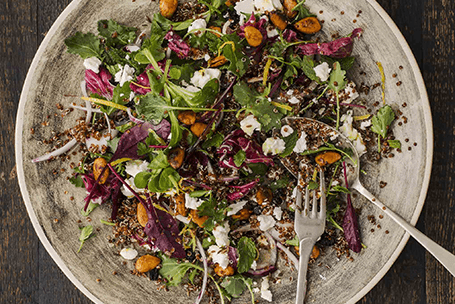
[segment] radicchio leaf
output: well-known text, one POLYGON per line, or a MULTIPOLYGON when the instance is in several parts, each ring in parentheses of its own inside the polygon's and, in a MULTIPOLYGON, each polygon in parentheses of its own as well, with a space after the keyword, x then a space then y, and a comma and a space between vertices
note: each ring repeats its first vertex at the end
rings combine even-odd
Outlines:
POLYGON ((259 179, 256 179, 256 180, 241 186, 229 186, 229 188, 239 189, 238 190, 238 191, 231 193, 228 194, 227 197, 229 201, 234 201, 239 199, 243 197, 253 188, 254 188, 259 181, 259 179))
POLYGON ((91 202, 101 204, 106 201, 109 197, 111 193, 110 190, 110 184, 108 180, 104 184, 100 184, 96 185, 97 183, 95 179, 94 178, 93 174, 85 174, 81 176, 81 177, 84 183, 84 184, 86 191, 91 195, 88 195, 85 199, 88 204, 91 200, 91 202))
POLYGON ((283 33, 283 38, 288 42, 294 42, 298 40, 296 32, 292 30, 286 29, 283 33))
MULTIPOLYGON (((136 82, 139 86, 133 83, 130 83, 130 88, 135 94, 140 95, 145 95, 150 92, 151 92, 149 79, 146 71, 145 71, 137 77, 136 82)), ((150 68, 148 66, 146 69, 150 68)))
POLYGON ((123 158, 139 159, 142 157, 137 154, 137 146, 139 142, 142 142, 148 137, 150 129, 155 131, 162 139, 167 139, 170 133, 171 124, 167 120, 163 119, 158 125, 154 125, 149 122, 139 124, 128 130, 122 135, 119 141, 118 146, 115 152, 110 161, 114 161, 123 158))
POLYGON ((161 252, 170 253, 172 257, 179 258, 183 258, 186 256, 184 248, 179 242, 179 230, 177 221, 169 214, 167 212, 156 209, 151 201, 149 196, 147 196, 147 201, 137 194, 115 170, 109 163, 108 166, 111 171, 121 183, 127 187, 145 208, 149 219, 144 230, 148 237, 151 244, 157 247, 161 252))
MULTIPOLYGON (((343 224, 342 226, 344 231, 345 237, 348 243, 350 249, 357 253, 361 252, 361 243, 359 233, 359 226, 357 216, 354 209, 352 205, 350 194, 347 194, 347 206, 343 220, 343 224)), ((346 169, 346 165, 343 161, 343 168, 346 186, 347 189, 349 187, 347 178, 346 169)))
POLYGON ((360 37, 363 29, 357 28, 347 37, 343 37, 330 42, 324 43, 320 43, 300 44, 296 46, 296 50, 302 54, 307 56, 316 54, 325 55, 335 58, 343 58, 348 57, 352 53, 354 40, 355 37, 360 37))
POLYGON ((265 156, 263 152, 261 147, 255 142, 247 138, 243 130, 239 129, 234 132, 226 138, 219 148, 218 147, 217 153, 220 157, 219 166, 223 168, 233 168, 238 169, 244 167, 251 163, 264 163, 268 165, 273 163, 272 158, 265 156), (245 151, 246 155, 246 159, 245 160, 240 167, 236 166, 234 162, 234 156, 241 150, 245 151))
POLYGON ((188 57, 190 50, 190 46, 178 35, 172 30, 170 30, 170 31, 166 33, 164 39, 168 41, 168 47, 177 54, 177 56, 181 59, 188 57))
POLYGON ((112 77, 108 70, 102 67, 101 67, 98 74, 89 69, 85 70, 85 78, 87 89, 93 93, 106 98, 106 99, 111 100, 113 96, 113 91, 114 87, 109 81, 112 77))

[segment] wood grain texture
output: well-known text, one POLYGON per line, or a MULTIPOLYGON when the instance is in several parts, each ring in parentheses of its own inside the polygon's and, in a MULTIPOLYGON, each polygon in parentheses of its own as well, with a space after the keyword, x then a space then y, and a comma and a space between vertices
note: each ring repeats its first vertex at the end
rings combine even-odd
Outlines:
MULTIPOLYGON (((68 3, 68 0, 2 0, 0 4, 0 93, 0 173, 0 227, 1 231, 0 250, 0 303, 91 303, 62 273, 49 256, 39 241, 26 214, 14 173, 14 120, 20 93, 26 73, 39 43, 53 22, 68 3)), ((426 82, 433 114, 435 139, 435 150, 432 177, 425 207, 417 226, 423 232, 450 251, 455 252, 454 236, 455 232, 455 174, 455 129, 454 118, 455 114, 454 95, 455 52, 454 21, 455 2, 448 0, 378 0, 395 21, 413 50, 426 82)), ((394 303, 439 303, 455 303, 455 280, 438 262, 411 239, 396 263, 374 289, 361 300, 361 304, 394 303)))

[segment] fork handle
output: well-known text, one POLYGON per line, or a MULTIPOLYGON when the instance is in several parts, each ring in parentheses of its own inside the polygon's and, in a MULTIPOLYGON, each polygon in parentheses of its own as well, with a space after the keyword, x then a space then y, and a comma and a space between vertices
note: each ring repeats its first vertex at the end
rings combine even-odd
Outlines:
POLYGON ((315 241, 311 238, 305 238, 300 240, 299 249, 300 256, 299 261, 299 268, 297 285, 296 304, 303 304, 305 299, 307 282, 307 276, 308 264, 309 260, 315 241))
POLYGON ((440 262, 454 277, 455 275, 455 255, 451 253, 436 243, 414 227, 407 222, 401 217, 384 205, 373 195, 357 181, 350 187, 358 191, 361 194, 382 210, 404 229, 417 241, 440 262))

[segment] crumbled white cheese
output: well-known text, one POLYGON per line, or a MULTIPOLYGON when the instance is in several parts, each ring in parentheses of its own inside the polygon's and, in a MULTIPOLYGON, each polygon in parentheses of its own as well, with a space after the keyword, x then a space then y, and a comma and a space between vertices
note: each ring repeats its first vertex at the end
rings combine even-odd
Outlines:
POLYGON ((353 119, 352 114, 352 110, 347 111, 341 118, 341 122, 342 120, 343 124, 340 128, 340 132, 350 140, 353 144, 357 151, 359 155, 360 156, 365 153, 366 153, 366 148, 365 143, 364 143, 360 133, 352 126, 353 119))
POLYGON ((360 96, 359 95, 357 91, 355 83, 353 81, 349 81, 344 90, 343 91, 343 92, 346 97, 347 98, 343 98, 343 103, 350 103, 360 96))
POLYGON ((242 0, 244 1, 239 1, 235 4, 234 8, 238 15, 240 16, 244 15, 242 13, 250 14, 254 12, 255 11, 254 2, 250 0, 242 0))
POLYGON ((270 38, 274 37, 279 35, 279 34, 276 28, 269 28, 269 27, 266 29, 267 33, 267 37, 270 38))
POLYGON ((202 204, 203 200, 202 200, 192 197, 187 193, 185 193, 185 207, 190 209, 197 210, 198 207, 202 204))
POLYGON ((202 88, 211 80, 217 78, 215 79, 220 79, 221 73, 222 72, 218 69, 209 68, 207 69, 202 69, 198 71, 196 71, 190 81, 193 85, 197 87, 202 88))
POLYGON ((280 207, 275 207, 273 211, 273 214, 276 219, 276 220, 280 221, 282 218, 283 211, 282 210, 280 207))
POLYGON ((362 121, 360 125, 360 129, 365 130, 366 130, 367 127, 371 126, 371 118, 370 120, 362 121))
POLYGON ((135 94, 132 90, 130 93, 129 100, 131 101, 134 99, 135 95, 135 94))
POLYGON ((128 45, 125 47, 127 51, 132 52, 130 53, 136 52, 140 50, 140 47, 138 45, 134 44, 130 45, 128 45))
POLYGON ((261 13, 265 13, 267 11, 271 12, 272 11, 275 9, 274 4, 272 0, 254 0, 254 6, 256 7, 257 11, 261 13))
POLYGON ((331 184, 331 186, 336 186, 340 184, 339 181, 335 180, 333 180, 331 184))
POLYGON ((135 72, 135 69, 126 64, 123 68, 120 64, 119 66, 120 70, 116 73, 114 77, 116 82, 117 82, 121 85, 119 86, 123 86, 125 82, 133 80, 133 76, 135 72))
POLYGON ((213 231, 213 236, 214 234, 216 241, 215 239, 216 244, 220 247, 225 247, 229 246, 230 242, 229 237, 228 235, 230 231, 230 227, 228 221, 224 221, 224 225, 217 225, 213 231))
POLYGON ((212 259, 213 263, 218 264, 221 268, 226 269, 229 264, 229 258, 226 250, 223 251, 221 248, 215 245, 211 245, 208 249, 208 251, 207 251, 209 255, 212 259))
POLYGON ((251 269, 255 271, 257 268, 257 264, 256 260, 254 260, 251 266, 251 269))
POLYGON ((285 93, 290 96, 294 94, 294 90, 292 89, 290 89, 285 93))
POLYGON ((287 101, 292 104, 296 104, 300 102, 300 100, 294 96, 293 96, 287 101))
POLYGON ((257 287, 253 288, 253 290, 254 293, 259 293, 260 291, 261 290, 257 287))
POLYGON ((272 302, 272 294, 270 290, 269 289, 270 286, 269 285, 268 277, 264 277, 261 283, 261 298, 262 298, 268 301, 268 302, 272 302))
POLYGON ((329 66, 330 65, 326 62, 323 62, 312 69, 315 71, 317 77, 323 82, 327 81, 330 75, 331 69, 329 66))
POLYGON ((270 215, 259 215, 257 218, 260 223, 260 227, 259 225, 260 230, 265 231, 266 231, 274 227, 276 223, 275 219, 270 215))
POLYGON ((123 248, 120 252, 120 254, 124 259, 128 260, 132 260, 136 258, 138 254, 138 253, 135 249, 131 248, 123 248))
POLYGON ((289 125, 286 125, 282 126, 282 127, 280 131, 282 136, 285 137, 289 136, 289 135, 293 134, 294 130, 289 125))
POLYGON ((128 161, 125 166, 125 172, 134 178, 139 172, 146 171, 148 168, 149 163, 147 161, 135 160, 130 160, 132 161, 128 161))
POLYGON ((329 140, 334 141, 338 138, 339 134, 335 132, 331 132, 330 134, 329 132, 330 138, 331 139, 329 140))
POLYGON ((243 119, 240 123, 240 126, 243 131, 248 135, 251 136, 254 132, 256 130, 260 131, 261 127, 261 125, 258 121, 254 116, 255 115, 249 115, 243 119))
POLYGON ((209 61, 211 57, 210 56, 209 54, 205 54, 204 56, 204 60, 207 61, 209 61))
POLYGON ((91 57, 84 60, 83 64, 85 68, 91 70, 96 73, 98 74, 99 72, 99 68, 102 62, 101 61, 101 60, 96 57, 91 57))
POLYGON ((299 139, 298 139, 294 148, 293 151, 297 153, 301 153, 308 149, 307 145, 307 141, 306 140, 307 135, 303 130, 302 133, 299 139))
POLYGON ((246 205, 247 201, 246 200, 242 200, 238 202, 230 205, 227 207, 232 210, 228 211, 227 216, 235 215, 238 212, 246 205))
POLYGON ((285 150, 285 143, 283 139, 276 137, 277 138, 273 137, 271 138, 267 138, 263 144, 262 147, 264 154, 269 154, 269 153, 273 155, 279 154, 285 150))
POLYGON ((325 112, 326 108, 325 107, 321 107, 318 112, 319 114, 320 115, 321 115, 325 112))
MULTIPOLYGON (((207 27, 207 23, 206 23, 205 19, 195 19, 188 28, 188 29, 189 34, 192 30, 200 29, 204 29, 207 27)), ((197 36, 200 36, 204 33, 200 31, 195 31, 197 32, 191 32, 197 36)))
POLYGON ((192 221, 187 217, 185 217, 181 215, 176 215, 176 219, 184 223, 184 224, 188 224, 192 221))
MULTIPOLYGON (((137 193, 142 191, 136 187, 134 183, 134 177, 129 177, 131 178, 125 179, 125 182, 137 193)), ((134 196, 134 193, 129 190, 125 185, 122 185, 121 191, 126 197, 130 197, 134 196)))

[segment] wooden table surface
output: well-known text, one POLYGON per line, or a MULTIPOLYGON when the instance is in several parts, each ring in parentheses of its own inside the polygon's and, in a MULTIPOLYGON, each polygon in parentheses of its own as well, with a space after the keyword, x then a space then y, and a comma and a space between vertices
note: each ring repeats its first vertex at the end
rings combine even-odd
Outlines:
MULTIPOLYGON (((66 0, 0 0, 0 225, 0 303, 91 303, 66 277, 55 264, 41 244, 32 226, 23 203, 16 177, 14 154, 14 132, 16 113, 23 82, 36 50, 53 22, 70 1, 66 0)), ((435 140, 432 176, 425 205, 417 226, 424 233, 450 251, 455 253, 455 93, 455 0, 378 0, 396 23, 409 43, 419 65, 426 83, 433 116, 435 140)), ((442 304, 455 303, 455 279, 429 254, 415 241, 411 239, 398 259, 383 279, 358 303, 369 304, 423 303, 442 304)))

